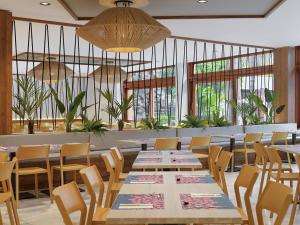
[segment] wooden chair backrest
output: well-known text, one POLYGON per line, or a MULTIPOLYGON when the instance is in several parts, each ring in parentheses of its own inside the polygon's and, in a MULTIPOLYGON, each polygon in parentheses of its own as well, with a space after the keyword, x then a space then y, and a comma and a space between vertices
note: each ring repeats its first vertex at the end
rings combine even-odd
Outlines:
POLYGON ((112 149, 111 147, 111 154, 115 162, 115 170, 116 176, 120 177, 118 176, 123 172, 124 164, 124 158, 122 154, 118 148, 117 147, 113 147, 112 149))
POLYGON ((176 150, 177 148, 178 143, 178 139, 176 138, 157 138, 155 142, 154 149, 157 150, 176 150))
POLYGON ((11 179, 11 175, 14 167, 17 160, 15 157, 12 161, 0 162, 0 182, 9 180, 11 179))
POLYGON ((276 143, 274 142, 280 141, 284 141, 285 143, 286 144, 287 144, 288 132, 273 132, 271 140, 271 144, 273 145, 276 143))
POLYGON ((247 144, 253 144, 257 142, 261 142, 261 139, 263 135, 263 133, 246 133, 246 134, 244 138, 244 143, 247 144))
POLYGON ((262 163, 264 164, 265 163, 268 161, 268 157, 264 144, 260 143, 254 143, 254 148, 256 156, 255 161, 255 165, 258 165, 262 163))
POLYGON ((217 176, 215 174, 215 171, 214 166, 217 160, 219 155, 222 150, 222 147, 218 145, 212 145, 211 147, 210 145, 209 154, 209 158, 208 156, 209 164, 209 168, 210 172, 213 176, 217 176))
POLYGON ((279 165, 277 166, 282 165, 282 160, 280 156, 278 150, 277 152, 276 148, 272 147, 267 147, 266 150, 270 164, 277 164, 279 165))
POLYGON ((255 167, 247 165, 243 165, 237 178, 234 184, 235 196, 236 194, 237 207, 242 208, 242 203, 241 199, 240 190, 241 187, 246 189, 244 196, 244 200, 246 208, 248 218, 249 222, 249 225, 255 225, 253 215, 250 198, 254 186, 259 174, 259 171, 257 167, 255 167))
POLYGON ((190 147, 189 145, 189 150, 193 150, 193 148, 202 147, 209 147, 211 142, 211 136, 193 136, 191 140, 190 147))
POLYGON ((64 157, 69 157, 84 156, 88 156, 90 151, 90 144, 88 143, 66 143, 68 144, 63 144, 61 148, 61 156, 64 157))
POLYGON ((215 164, 215 179, 216 181, 220 186, 223 189, 224 193, 228 195, 227 186, 225 176, 225 171, 227 168, 229 163, 232 156, 232 153, 227 151, 221 151, 221 152, 215 164))
POLYGON ((264 225, 263 214, 263 210, 268 210, 272 212, 273 213, 277 214, 277 217, 274 223, 274 225, 281 225, 285 215, 289 207, 292 202, 293 197, 292 190, 291 188, 282 184, 270 181, 269 180, 257 203, 256 210, 258 225, 264 225))
POLYGON ((88 212, 87 224, 92 224, 92 221, 95 209, 95 206, 100 207, 102 206, 103 197, 104 193, 104 183, 102 178, 96 166, 94 165, 80 170, 80 173, 83 180, 87 189, 87 191, 91 198, 90 205, 88 212), (97 197, 97 192, 98 194, 98 200, 97 197))
POLYGON ((31 159, 48 159, 49 155, 50 147, 49 145, 25 145, 23 146, 19 146, 17 149, 16 153, 16 157, 18 160, 31 159))
POLYGON ((0 151, 0 162, 4 162, 8 161, 8 153, 4 151, 0 151))
POLYGON ((76 212, 80 212, 80 221, 79 225, 85 225, 86 218, 87 212, 87 208, 78 188, 75 182, 72 182, 59 187, 58 187, 53 190, 53 194, 54 200, 62 216, 65 225, 74 225, 74 224, 71 219, 70 214, 76 212))

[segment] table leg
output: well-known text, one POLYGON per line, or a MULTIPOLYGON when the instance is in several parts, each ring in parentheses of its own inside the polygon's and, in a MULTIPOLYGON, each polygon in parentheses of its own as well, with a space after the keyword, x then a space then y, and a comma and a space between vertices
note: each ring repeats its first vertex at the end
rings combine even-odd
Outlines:
POLYGON ((181 150, 181 141, 178 141, 177 146, 177 150, 181 150))
POLYGON ((143 151, 147 151, 147 144, 143 143, 145 144, 141 144, 141 150, 143 151))
POLYGON ((297 134, 296 133, 292 133, 292 144, 295 145, 296 143, 297 134))
MULTIPOLYGON (((235 139, 236 138, 232 137, 230 139, 230 152, 234 152, 233 151, 235 147, 235 139)), ((233 163, 233 168, 228 169, 227 172, 229 172, 234 171, 235 167, 234 169, 234 165, 233 163)), ((231 163, 233 159, 231 157, 231 161, 230 159, 229 165, 232 165, 232 163, 231 163)))

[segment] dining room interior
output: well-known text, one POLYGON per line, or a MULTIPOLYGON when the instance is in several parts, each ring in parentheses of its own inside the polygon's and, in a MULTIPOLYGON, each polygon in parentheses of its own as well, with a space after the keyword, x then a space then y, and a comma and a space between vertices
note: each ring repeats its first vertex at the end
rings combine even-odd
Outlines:
POLYGON ((300 88, 300 33, 298 28, 300 2, 296 0, 161 0, 0 0, 0 225, 52 225, 183 224, 214 224, 287 225, 300 224, 299 202, 300 198, 300 88))

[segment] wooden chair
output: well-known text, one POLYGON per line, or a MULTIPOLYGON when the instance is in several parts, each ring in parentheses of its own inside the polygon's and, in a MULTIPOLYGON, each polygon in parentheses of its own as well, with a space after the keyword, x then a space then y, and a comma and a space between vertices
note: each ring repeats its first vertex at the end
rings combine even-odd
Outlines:
POLYGON ((100 174, 96 166, 94 164, 93 166, 85 168, 80 170, 80 173, 85 184, 87 188, 87 191, 90 196, 91 199, 89 208, 88 213, 87 221, 87 225, 91 225, 93 222, 93 217, 95 217, 94 221, 103 221, 104 225, 106 221, 106 217, 109 211, 109 208, 103 208, 102 205, 104 193, 104 183, 100 174), (98 196, 97 198, 97 194, 98 192, 98 196))
POLYGON ((122 154, 118 148, 116 147, 112 147, 111 150, 112 155, 115 162, 115 171, 116 175, 119 179, 117 180, 122 181, 123 181, 127 178, 128 174, 127 173, 123 173, 124 165, 124 158, 122 154))
POLYGON ((39 174, 47 174, 48 179, 48 183, 49 193, 51 202, 52 204, 52 191, 53 187, 51 173, 50 169, 49 156, 50 146, 48 145, 30 145, 26 146, 19 146, 16 152, 16 157, 17 161, 16 163, 16 167, 14 171, 16 180, 16 201, 18 206, 19 200, 19 177, 22 176, 30 175, 34 175, 35 191, 36 198, 40 197, 39 196, 38 177, 39 174), (20 161, 24 160, 28 160, 29 159, 42 159, 44 160, 46 164, 46 168, 38 167, 32 167, 20 168, 20 161))
POLYGON ((155 142, 154 149, 157 150, 177 150, 178 143, 178 139, 176 138, 157 138, 155 142))
POLYGON ((219 155, 222 150, 222 147, 218 145, 212 145, 211 147, 210 145, 209 155, 209 159, 208 157, 209 163, 209 165, 208 163, 210 173, 213 177, 215 176, 213 166, 217 160, 219 155))
POLYGON ((73 179, 76 183, 76 172, 86 167, 90 166, 90 159, 89 155, 90 151, 90 144, 88 143, 69 143, 67 144, 63 144, 61 148, 60 155, 60 164, 56 166, 52 166, 51 171, 53 177, 53 173, 55 169, 56 170, 60 171, 61 183, 62 186, 64 183, 64 172, 73 172, 73 179), (86 165, 78 164, 66 164, 66 157, 86 157, 86 165))
POLYGON ((109 208, 110 208, 116 196, 120 190, 122 185, 122 183, 120 183, 118 178, 115 173, 115 164, 111 152, 109 152, 101 155, 101 157, 103 160, 105 164, 107 171, 109 174, 109 180, 105 202, 104 207, 109 208))
MULTIPOLYGON (((299 176, 296 189, 295 195, 294 197, 292 210, 290 220, 289 225, 293 225, 294 223, 294 219, 296 211, 298 200, 299 198, 300 200, 300 172, 299 175, 299 176)), ((298 166, 299 171, 300 171, 300 155, 294 155, 294 157, 298 166)), ((300 205, 299 206, 300 208, 300 205)))
MULTIPOLYGON (((208 152, 209 152, 211 140, 211 136, 194 136, 193 138, 192 136, 191 142, 189 146, 189 150, 193 151, 194 150, 198 150, 197 153, 200 150, 206 150, 207 148, 208 152)), ((195 156, 199 159, 204 159, 209 157, 209 154, 203 154, 195 153, 195 156)))
POLYGON ((272 178, 277 182, 285 183, 283 182, 285 181, 289 181, 291 188, 293 185, 293 181, 297 181, 299 176, 299 173, 294 173, 290 171, 287 171, 287 172, 282 170, 282 161, 280 156, 276 148, 271 147, 267 147, 266 150, 270 161, 268 177, 267 179, 268 181, 272 178), (276 171, 273 170, 273 169, 276 165, 276 171))
MULTIPOLYGON (((288 143, 288 134, 290 133, 286 132, 273 132, 271 140, 271 145, 276 145, 276 143, 280 142, 284 142, 285 145, 289 144, 288 143)), ((291 161, 290 154, 288 153, 286 153, 289 166, 291 169, 291 161)))
MULTIPOLYGON (((0 203, 6 203, 6 205, 8 212, 10 223, 12 225, 20 225, 17 209, 12 186, 11 182, 11 178, 12 172, 17 160, 13 159, 12 161, 6 162, 0 162, 0 181, 2 184, 3 188, 3 192, 0 193, 0 203)), ((1 215, 1 211, 0 213, 0 224, 2 225, 3 224, 1 215)))
POLYGON ((8 161, 8 153, 3 151, 0 151, 0 162, 4 162, 8 161))
POLYGON ((226 181, 225 176, 225 172, 227 168, 229 163, 232 156, 232 153, 227 151, 222 151, 219 156, 216 162, 215 161, 214 170, 215 171, 214 173, 215 177, 214 178, 219 185, 222 189, 225 194, 228 195, 228 193, 226 181))
POLYGON ((261 196, 258 200, 257 206, 256 207, 256 211, 258 223, 258 225, 265 225, 263 218, 263 210, 268 210, 272 213, 278 214, 277 215, 277 217, 274 223, 274 225, 281 225, 285 215, 292 201, 292 189, 282 184, 269 181, 266 186, 261 196))
POLYGON ((252 146, 254 143, 261 142, 261 139, 263 135, 263 133, 247 133, 244 138, 244 142, 243 147, 242 149, 235 149, 232 151, 233 155, 232 154, 232 159, 231 164, 232 162, 231 168, 231 172, 235 171, 234 170, 234 157, 236 153, 240 153, 244 154, 245 162, 245 164, 248 164, 248 154, 256 153, 255 152, 255 150, 248 146, 252 146))
POLYGON ((242 216, 243 224, 255 225, 251 205, 250 197, 254 186, 256 181, 259 174, 259 172, 258 168, 251 166, 247 165, 243 165, 239 174, 235 182, 234 187, 237 204, 237 208, 241 215, 242 216), (245 188, 246 190, 244 196, 244 201, 246 209, 247 214, 245 214, 242 205, 241 197, 240 192, 240 188, 245 188))
POLYGON ((76 212, 80 212, 80 218, 79 225, 85 225, 86 218, 87 212, 87 208, 78 188, 75 182, 72 182, 61 186, 54 189, 53 194, 54 200, 60 212, 63 219, 65 225, 74 225, 79 223, 73 223, 72 218, 71 220, 70 214, 76 212))
MULTIPOLYGON (((258 197, 260 197, 261 194, 264 186, 265 176, 268 171, 269 171, 269 167, 270 167, 268 155, 264 145, 261 143, 255 143, 254 146, 255 151, 256 155, 255 161, 255 165, 258 169, 262 171, 258 197)), ((291 168, 289 166, 283 165, 282 166, 281 170, 283 171, 292 172, 291 168)), ((273 165, 272 171, 277 171, 278 169, 278 165, 273 165)))

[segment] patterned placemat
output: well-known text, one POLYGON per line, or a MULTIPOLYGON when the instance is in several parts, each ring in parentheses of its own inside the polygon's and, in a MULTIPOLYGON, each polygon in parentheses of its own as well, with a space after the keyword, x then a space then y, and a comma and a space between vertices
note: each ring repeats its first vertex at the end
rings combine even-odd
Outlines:
POLYGON ((129 210, 135 209, 133 210, 142 209, 144 208, 138 207, 140 205, 151 205, 152 207, 148 209, 164 209, 164 194, 119 194, 117 198, 112 206, 112 209, 129 210), (121 207, 125 205, 128 206, 138 206, 136 207, 129 207, 127 208, 121 207))
POLYGON ((199 160, 195 158, 170 158, 170 161, 173 163, 195 163, 199 162, 199 160))
POLYGON ((162 161, 162 158, 158 158, 157 157, 153 158, 137 158, 135 161, 135 163, 158 163, 162 161))
POLYGON ((176 183, 179 184, 189 184, 206 183, 215 183, 214 179, 211 176, 207 175, 190 175, 186 174, 188 175, 175 175, 176 183))
POLYGON ((217 209, 215 208, 222 209, 234 209, 235 207, 225 194, 216 194, 214 197, 214 194, 205 196, 204 193, 201 197, 201 193, 199 196, 193 196, 193 194, 180 194, 180 198, 181 204, 183 209, 217 209))
POLYGON ((163 175, 129 175, 126 180, 125 182, 126 184, 130 184, 132 182, 142 182, 140 183, 144 182, 146 183, 147 182, 153 182, 155 184, 163 184, 163 175))

